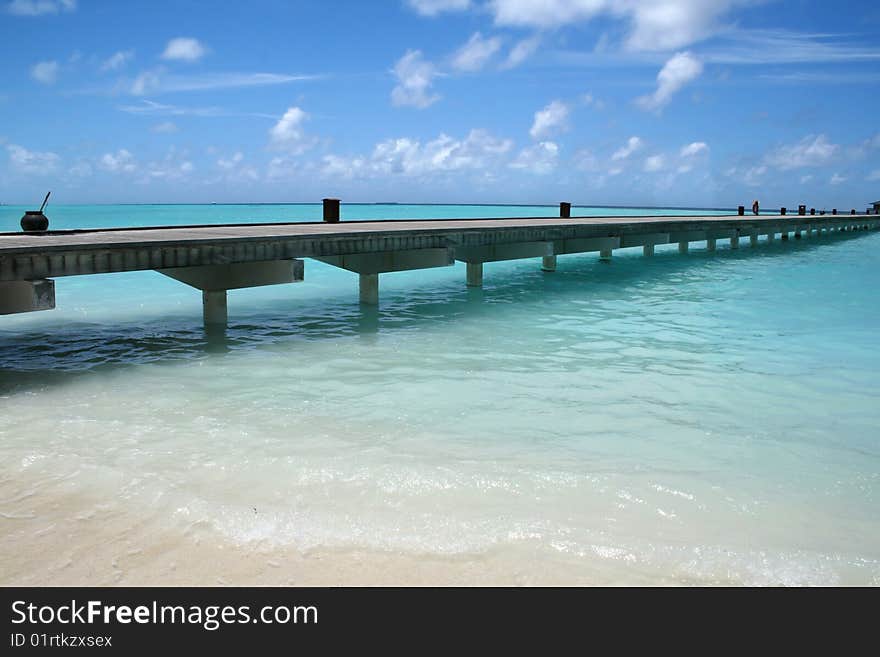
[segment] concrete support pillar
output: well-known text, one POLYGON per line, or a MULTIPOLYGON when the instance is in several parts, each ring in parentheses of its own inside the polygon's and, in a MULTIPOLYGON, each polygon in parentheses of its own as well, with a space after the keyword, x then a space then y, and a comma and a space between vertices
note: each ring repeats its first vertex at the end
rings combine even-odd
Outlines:
POLYGON ((679 246, 678 247, 679 253, 684 254, 688 253, 689 247, 689 242, 685 241, 681 241, 683 242, 679 242, 679 246))
POLYGON ((802 238, 802 234, 800 230, 796 230, 794 234, 796 240, 797 238, 798 240, 802 238))
POLYGON ((0 282, 0 315, 55 309, 55 292, 54 281, 50 279, 41 279, 37 280, 0 282))
POLYGON ((227 323, 227 290, 203 290, 203 318, 205 326, 220 326, 225 327, 227 323))
POLYGON ((781 238, 783 241, 787 241, 789 239, 789 235, 787 231, 783 231, 781 234, 781 238))
POLYGON ((758 235, 757 233, 753 233, 751 234, 750 235, 750 246, 755 247, 757 246, 759 241, 758 239, 758 235))
POLYGON ((649 257, 654 255, 654 248, 655 248, 653 244, 643 245, 643 255, 649 257))
POLYGON ((730 238, 730 248, 733 249, 738 249, 739 247, 739 238, 738 236, 734 236, 730 238))
POLYGON ((716 239, 714 238, 711 238, 707 239, 707 250, 711 251, 715 251, 716 249, 716 239))
POLYGON ((466 285, 469 287, 482 287, 483 271, 483 263, 479 262, 466 262, 466 285))
POLYGON ((612 248, 600 249, 600 258, 599 256, 600 261, 607 262, 611 260, 612 256, 612 248))
POLYGON ((555 272, 557 267, 557 256, 553 255, 548 256, 542 256, 542 270, 546 272, 555 272))
POLYGON ((379 301, 379 274, 359 274, 359 297, 361 303, 369 305, 378 305, 379 301))
POLYGON ((772 243, 774 241, 775 237, 775 233, 771 232, 770 231, 767 235, 767 241, 768 243, 772 243))

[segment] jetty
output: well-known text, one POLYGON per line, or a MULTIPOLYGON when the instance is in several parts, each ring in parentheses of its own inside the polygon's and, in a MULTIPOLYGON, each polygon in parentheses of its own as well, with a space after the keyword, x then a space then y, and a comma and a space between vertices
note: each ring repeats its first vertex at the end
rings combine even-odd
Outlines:
POLYGON ((734 250, 747 240, 751 248, 770 241, 817 237, 831 232, 868 230, 880 228, 880 216, 876 214, 786 214, 751 216, 736 215, 702 216, 570 217, 570 204, 560 204, 560 217, 344 221, 339 221, 339 204, 325 203, 324 222, 205 225, 0 233, 0 315, 55 308, 55 279, 68 276, 153 270, 202 291, 205 326, 227 325, 227 290, 303 281, 306 259, 314 259, 358 274, 361 304, 378 304, 380 274, 448 266, 458 261, 466 263, 466 286, 481 287, 486 263, 539 257, 544 272, 555 272, 559 256, 595 252, 602 261, 610 262, 615 249, 641 248, 645 256, 653 256, 656 245, 677 244, 680 253, 687 254, 692 243, 702 243, 711 252, 722 239, 734 250))

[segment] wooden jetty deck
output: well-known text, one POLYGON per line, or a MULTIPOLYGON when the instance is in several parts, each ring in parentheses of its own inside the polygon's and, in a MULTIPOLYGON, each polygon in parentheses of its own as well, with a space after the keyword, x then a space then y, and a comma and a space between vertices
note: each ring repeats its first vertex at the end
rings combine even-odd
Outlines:
POLYGON ((601 259, 610 260, 614 249, 641 247, 646 257, 653 254, 655 245, 677 243, 680 253, 686 253, 691 242, 703 242, 713 251, 718 240, 729 240, 731 249, 747 238, 752 247, 761 241, 818 235, 826 232, 863 230, 880 228, 880 216, 849 215, 569 217, 402 220, 208 225, 53 231, 42 233, 0 233, 0 315, 55 308, 54 278, 67 276, 152 269, 203 291, 203 314, 206 325, 227 323, 226 290, 303 280, 305 258, 315 259, 360 274, 360 302, 378 304, 379 274, 452 265, 457 260, 467 263, 466 285, 481 286, 484 262, 541 257, 543 271, 554 272, 559 255, 598 252, 601 259))

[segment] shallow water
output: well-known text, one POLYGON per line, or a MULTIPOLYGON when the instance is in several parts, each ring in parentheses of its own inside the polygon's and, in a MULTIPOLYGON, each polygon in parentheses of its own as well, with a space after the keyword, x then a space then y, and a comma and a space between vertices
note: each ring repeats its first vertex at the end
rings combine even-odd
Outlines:
MULTIPOLYGON (((637 249, 620 250, 609 265, 590 254, 560 257, 556 274, 541 273, 540 259, 486 264, 482 291, 464 288, 464 266, 382 275, 380 308, 359 308, 355 275, 307 260, 305 283, 230 292, 230 327, 223 335, 205 335, 198 292, 153 272, 57 279, 57 311, 0 317, 0 520, 9 533, 0 550, 27 550, 28 541, 87 541, 110 526, 127 533, 140 521, 183 543, 195 528, 232 549, 374 554, 404 560, 450 559, 473 564, 490 555, 504 563, 495 581, 518 581, 513 574, 529 571, 528 582, 563 581, 789 584, 880 584, 880 406, 877 395, 880 258, 880 232, 825 236, 708 253, 696 244, 687 256, 664 246, 649 260, 637 249), (62 520, 73 513, 82 518, 73 534, 62 520), (76 498, 75 508, 43 501, 76 498), (114 526, 107 514, 129 520, 114 526)), ((0 581, 15 581, 46 558, 37 554, 0 570, 0 581)), ((384 579, 408 582, 406 571, 390 569, 384 579)), ((514 215, 509 208, 490 208, 484 216, 514 215)))

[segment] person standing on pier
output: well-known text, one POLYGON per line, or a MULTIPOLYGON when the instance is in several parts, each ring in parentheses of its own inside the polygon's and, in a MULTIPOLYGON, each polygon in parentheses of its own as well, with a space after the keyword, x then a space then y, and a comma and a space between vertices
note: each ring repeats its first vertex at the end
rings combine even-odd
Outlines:
POLYGON ((754 215, 758 215, 759 213, 759 202, 758 200, 754 200, 752 206, 752 211, 754 215))

